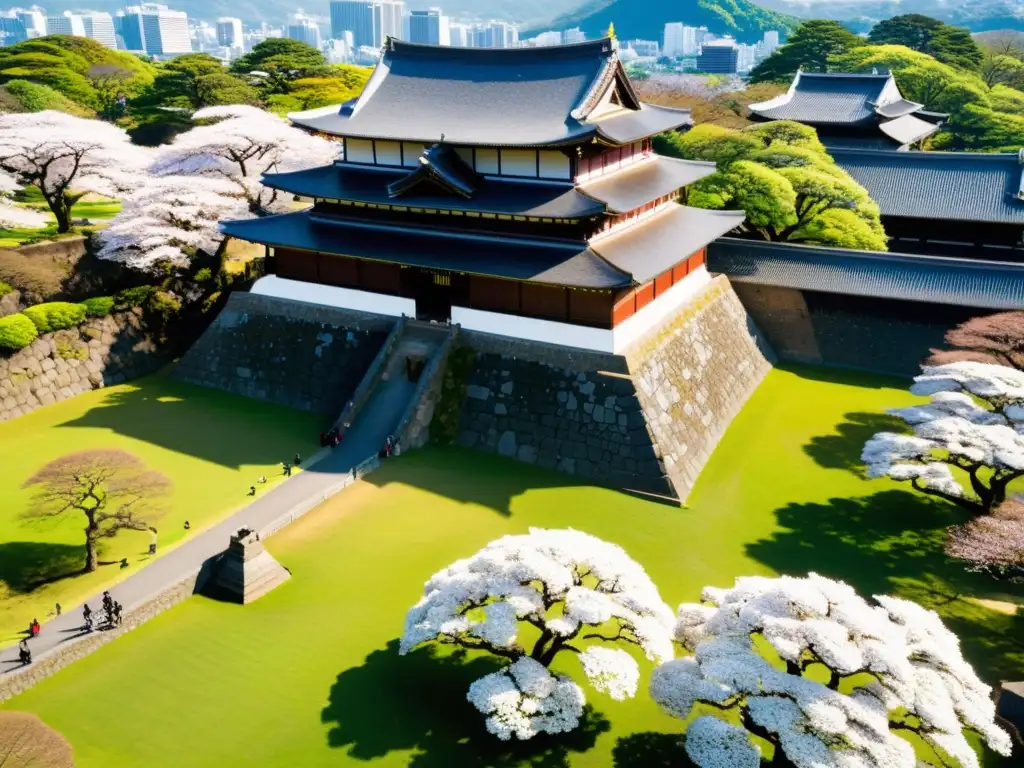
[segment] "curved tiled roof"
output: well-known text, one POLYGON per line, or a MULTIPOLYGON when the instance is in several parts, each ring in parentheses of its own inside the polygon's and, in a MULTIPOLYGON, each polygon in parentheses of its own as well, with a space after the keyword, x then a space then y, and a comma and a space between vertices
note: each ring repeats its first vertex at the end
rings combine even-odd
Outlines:
POLYGON ((940 125, 920 119, 913 114, 905 114, 900 117, 880 123, 879 128, 884 134, 901 146, 913 144, 939 131, 940 125))
POLYGON ((579 184, 578 189, 586 195, 605 204, 610 213, 622 213, 636 209, 651 201, 682 188, 716 172, 716 164, 712 162, 692 161, 656 155, 615 172, 579 184))
POLYGON ((605 205, 580 193, 570 186, 556 183, 523 182, 514 180, 478 179, 471 198, 449 195, 409 194, 399 199, 392 198, 387 190, 389 185, 406 177, 412 169, 371 169, 340 163, 288 173, 265 174, 262 181, 270 187, 306 197, 390 205, 414 205, 418 207, 559 218, 576 218, 604 213, 605 205))
POLYGON ((232 237, 283 248, 292 248, 427 268, 440 269, 557 285, 604 289, 626 287, 632 284, 631 276, 599 257, 583 243, 504 237, 474 237, 451 230, 371 225, 347 218, 316 215, 307 210, 261 218, 221 222, 221 231, 232 237))
POLYGON ((798 72, 789 91, 775 99, 750 106, 751 112, 763 118, 771 120, 792 120, 813 125, 849 125, 868 124, 877 121, 876 105, 889 81, 891 75, 839 74, 829 74, 798 72))
POLYGON ((901 254, 868 252, 722 238, 708 246, 708 266, 710 270, 726 274, 732 281, 829 293, 945 304, 983 309, 1024 309, 1024 264, 901 254))
POLYGON ((882 117, 893 119, 918 112, 923 108, 923 104, 910 101, 904 98, 897 101, 881 105, 875 106, 875 112, 882 117))
POLYGON ((838 164, 866 189, 879 205, 883 216, 955 220, 994 223, 1024 223, 1024 200, 1017 197, 1021 192, 1024 167, 1018 155, 1010 154, 881 151, 846 149, 830 149, 830 153, 838 164))
POLYGON ((587 106, 594 101, 596 91, 624 76, 612 40, 604 39, 570 45, 533 48, 497 49, 423 45, 389 39, 373 74, 356 102, 289 115, 296 125, 324 133, 355 138, 415 141, 431 144, 440 141, 462 146, 556 146, 581 142, 597 135, 620 144, 689 123, 689 112, 646 106, 592 123, 586 121, 587 106))

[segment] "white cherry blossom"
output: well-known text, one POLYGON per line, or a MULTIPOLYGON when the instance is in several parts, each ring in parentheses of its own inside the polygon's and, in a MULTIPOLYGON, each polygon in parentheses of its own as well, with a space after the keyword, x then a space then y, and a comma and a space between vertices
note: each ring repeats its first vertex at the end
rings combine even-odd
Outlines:
POLYGON ((912 393, 931 396, 928 403, 889 411, 912 428, 912 435, 889 432, 878 433, 866 443, 861 456, 870 477, 885 477, 910 483, 917 490, 949 500, 976 514, 989 513, 1004 501, 1008 484, 1024 474, 1024 372, 1002 366, 972 362, 960 362, 934 366, 925 366, 911 388, 912 393))
POLYGON ((546 671, 557 655, 566 652, 578 654, 584 675, 599 690, 619 700, 634 696, 639 682, 639 666, 628 652, 597 643, 622 643, 636 646, 650 659, 661 663, 672 658, 673 615, 642 567, 617 546, 578 531, 531 529, 527 534, 506 536, 491 543, 472 557, 458 561, 434 575, 425 585, 423 598, 408 612, 399 652, 404 654, 431 640, 481 650, 509 659, 512 666, 475 682, 468 699, 488 718, 488 730, 502 738, 529 738, 536 733, 566 731, 578 723, 584 700, 582 692, 571 680, 554 677, 546 671), (556 685, 550 692, 540 696, 521 676, 539 677, 540 685, 556 685), (529 627, 537 638, 527 650, 521 638, 523 627, 529 627))
MULTIPOLYGON (((798 768, 913 768, 917 764, 913 746, 897 734, 912 731, 922 739, 958 759, 963 768, 978 768, 978 759, 964 736, 964 728, 976 731, 994 751, 1009 756, 1011 744, 1008 735, 996 725, 991 692, 964 659, 957 640, 934 612, 899 598, 879 596, 872 603, 858 596, 850 586, 811 573, 807 578, 740 577, 731 589, 705 589, 703 605, 680 605, 675 638, 695 655, 667 662, 654 671, 649 688, 653 698, 667 713, 685 720, 700 701, 734 714, 745 729, 767 740, 798 768)), ((686 753, 701 768, 758 764, 756 749, 743 730, 706 716, 694 720, 687 733, 686 753)))

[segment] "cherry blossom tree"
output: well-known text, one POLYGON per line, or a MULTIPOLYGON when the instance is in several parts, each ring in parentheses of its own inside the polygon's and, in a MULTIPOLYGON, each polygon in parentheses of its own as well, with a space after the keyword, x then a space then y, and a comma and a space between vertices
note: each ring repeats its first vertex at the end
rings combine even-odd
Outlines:
POLYGON ((967 570, 987 573, 997 578, 1024 579, 1024 502, 1012 499, 1003 503, 989 515, 973 519, 965 524, 951 527, 948 532, 946 551, 949 556, 967 562, 967 570))
POLYGON ((132 144, 126 132, 114 125, 101 121, 81 118, 55 111, 0 115, 0 170, 14 179, 18 184, 37 187, 57 221, 57 232, 64 233, 71 229, 71 209, 85 194, 92 193, 116 198, 138 185, 143 170, 151 160, 150 151, 132 144))
POLYGON ((200 175, 226 178, 235 184, 247 200, 251 211, 258 214, 284 207, 276 191, 262 186, 261 175, 267 172, 286 172, 330 163, 338 156, 339 145, 295 128, 277 116, 254 107, 243 105, 207 107, 194 113, 193 119, 202 121, 211 120, 215 122, 198 126, 178 136, 174 142, 160 152, 151 169, 155 175, 200 175))
POLYGON ((742 577, 730 589, 704 588, 703 603, 680 605, 674 637, 695 655, 667 662, 653 671, 650 694, 667 713, 680 718, 688 717, 698 703, 731 719, 706 714, 699 716, 687 727, 685 751, 700 768, 759 768, 762 753, 748 735, 755 735, 775 748, 772 764, 808 768, 913 768, 918 764, 913 745, 898 734, 916 734, 945 765, 940 753, 956 759, 963 768, 978 768, 978 760, 963 731, 974 731, 999 754, 1010 755, 1011 739, 995 722, 995 707, 989 689, 962 657, 958 641, 935 613, 908 601, 882 595, 867 602, 848 585, 813 574, 805 578, 742 577))
POLYGON ((36 229, 45 227, 48 222, 47 218, 41 213, 31 208, 17 205, 10 200, 10 196, 23 188, 13 177, 0 171, 0 227, 7 228, 21 228, 36 229))
POLYGON ((98 236, 100 243, 99 258, 120 262, 132 268, 145 271, 167 262, 177 266, 187 266, 197 251, 201 250, 212 255, 217 253, 225 238, 218 229, 219 221, 228 218, 245 218, 249 216, 247 200, 236 184, 227 179, 211 176, 163 176, 149 178, 123 201, 122 210, 98 236))
POLYGON ((998 365, 966 361, 935 366, 924 366, 910 391, 915 394, 932 396, 929 403, 888 411, 911 426, 913 434, 880 432, 866 443, 861 456, 871 477, 887 476, 898 481, 908 481, 917 490, 955 503, 976 515, 989 513, 1006 500, 1007 487, 1013 480, 1024 475, 1024 371, 998 365))
POLYGON ((585 701, 583 690, 568 676, 548 670, 558 653, 577 653, 585 676, 595 688, 620 701, 635 695, 640 671, 632 654, 600 643, 623 643, 638 646, 648 658, 662 663, 672 658, 672 613, 643 569, 619 547, 578 531, 533 529, 526 535, 510 535, 494 541, 472 557, 458 561, 433 576, 425 585, 423 597, 408 613, 400 647, 402 655, 429 641, 485 651, 512 662, 507 666, 472 683, 467 698, 486 717, 487 730, 502 740, 529 739, 540 733, 568 732, 579 725, 585 701), (523 630, 538 637, 528 649, 524 643, 523 630), (583 647, 583 641, 596 641, 583 647))
POLYGON ((1024 370, 1024 312, 1013 311, 972 318, 946 332, 945 339, 948 349, 934 350, 925 364, 936 365, 967 360, 1002 365, 1024 370))

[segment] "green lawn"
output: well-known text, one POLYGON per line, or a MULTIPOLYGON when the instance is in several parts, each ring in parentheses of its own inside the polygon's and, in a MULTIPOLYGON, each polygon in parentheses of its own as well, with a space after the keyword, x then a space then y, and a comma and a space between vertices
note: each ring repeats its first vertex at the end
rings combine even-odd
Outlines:
POLYGON ((1024 620, 976 606, 957 594, 1022 600, 993 590, 994 583, 967 574, 941 555, 942 532, 956 514, 882 481, 865 481, 854 466, 864 438, 882 424, 881 409, 911 402, 899 381, 813 370, 773 371, 729 430, 684 510, 574 483, 571 478, 457 449, 427 449, 396 460, 270 540, 267 547, 293 572, 290 582, 246 608, 195 597, 6 704, 38 714, 73 743, 78 766, 328 766, 361 764, 450 768, 465 766, 616 766, 622 768, 681 765, 676 737, 682 724, 662 714, 644 693, 622 704, 590 691, 592 709, 585 728, 571 735, 508 746, 484 734, 481 717, 465 702, 466 685, 491 667, 487 657, 463 662, 422 650, 400 658, 395 649, 405 613, 432 572, 505 533, 525 531, 529 526, 572 526, 619 543, 646 567, 670 603, 697 599, 704 584, 729 585, 737 574, 817 571, 849 580, 865 592, 892 591, 937 607, 961 635, 971 660, 989 681, 1024 674, 1024 620))
MULTIPOLYGON (((52 223, 40 229, 23 228, 0 228, 0 248, 14 248, 27 243, 76 235, 83 229, 97 229, 96 225, 83 228, 73 227, 71 232, 57 236, 57 224, 38 191, 33 187, 27 189, 19 196, 26 206, 45 212, 52 223)), ((88 219, 93 222, 113 218, 121 209, 121 201, 88 196, 72 207, 72 219, 88 219)))
POLYGON ((312 453, 321 418, 221 392, 178 383, 159 375, 81 395, 0 425, 0 645, 12 642, 34 617, 44 621, 58 600, 67 608, 145 563, 151 535, 124 530, 102 551, 101 562, 113 563, 127 556, 131 568, 122 571, 116 564, 105 565, 93 574, 64 578, 38 588, 39 581, 82 568, 84 561, 83 517, 25 521, 20 515, 30 507, 31 491, 19 487, 34 471, 52 459, 77 450, 113 447, 130 451, 169 476, 175 484, 166 515, 157 522, 161 551, 184 539, 183 521, 191 521, 191 536, 246 502, 249 485, 262 473, 275 479, 280 475, 279 463, 298 451, 312 453))

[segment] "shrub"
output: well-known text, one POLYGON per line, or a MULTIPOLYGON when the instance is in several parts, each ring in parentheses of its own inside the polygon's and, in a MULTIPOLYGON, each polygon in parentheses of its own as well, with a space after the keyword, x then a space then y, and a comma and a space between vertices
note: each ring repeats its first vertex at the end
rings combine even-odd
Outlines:
POLYGON ((59 330, 75 327, 85 320, 86 310, 83 305, 66 302, 50 302, 29 307, 22 313, 33 322, 40 333, 47 333, 59 330))
POLYGON ((152 293, 147 306, 149 310, 161 316, 165 321, 175 314, 180 310, 182 305, 180 300, 173 293, 158 290, 152 293))
POLYGON ((0 298, 14 291, 14 288, 6 282, 0 281, 0 298))
POLYGON ((212 270, 208 267, 204 267, 199 270, 195 273, 194 280, 197 283, 209 281, 212 277, 212 270))
POLYGON ((113 297, 92 297, 81 302, 81 305, 85 310, 87 317, 101 317, 109 315, 113 310, 115 301, 113 297))
POLYGON ((0 347, 12 350, 20 350, 32 343, 38 336, 37 326, 27 317, 21 313, 0 318, 0 347))
POLYGON ((139 286, 137 287, 123 290, 114 296, 114 307, 119 310, 128 309, 144 305, 156 290, 155 286, 139 286))

